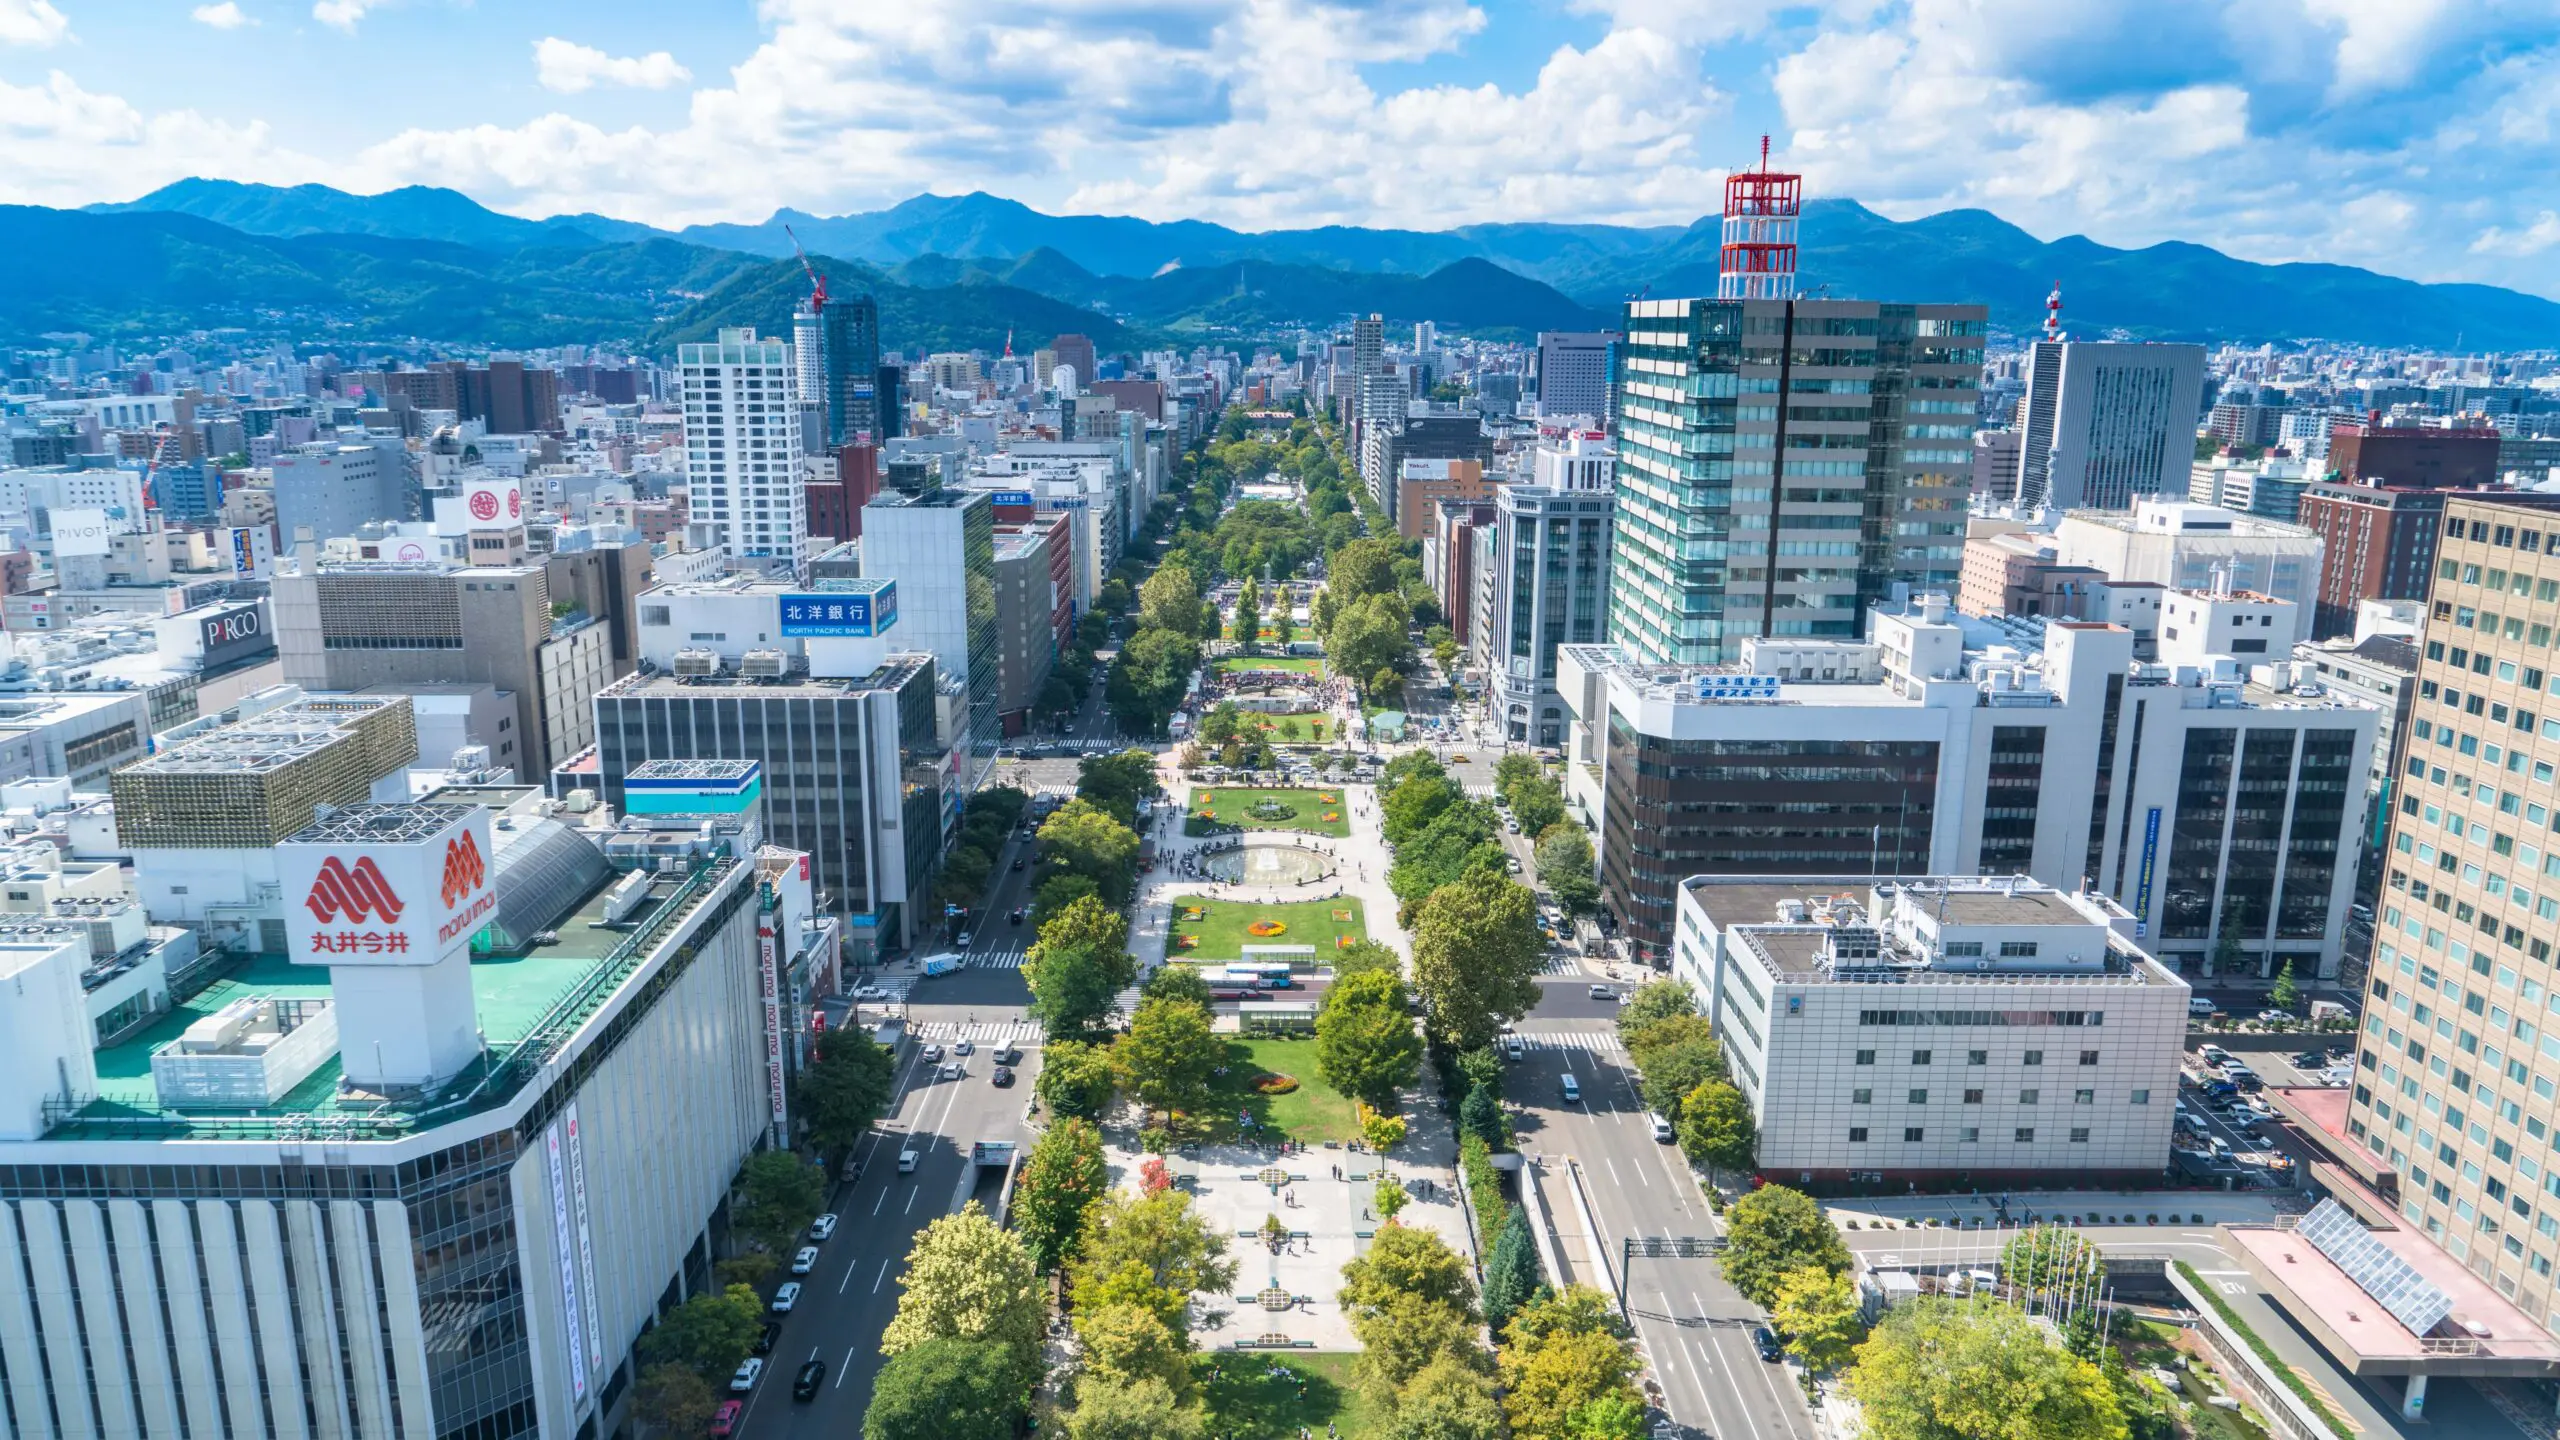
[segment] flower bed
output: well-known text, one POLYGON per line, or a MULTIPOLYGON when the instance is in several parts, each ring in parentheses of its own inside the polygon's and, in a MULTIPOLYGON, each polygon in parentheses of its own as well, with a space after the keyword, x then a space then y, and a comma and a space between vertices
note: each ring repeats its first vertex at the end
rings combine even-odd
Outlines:
POLYGON ((1284 934, 1288 926, 1283 922, 1272 920, 1258 920, 1248 925, 1247 930, 1253 936, 1266 938, 1284 934))
POLYGON ((1257 1078, 1253 1083, 1253 1088, 1259 1093, 1270 1095, 1282 1095, 1295 1092, 1299 1087, 1299 1081, 1293 1076, 1285 1074, 1268 1074, 1257 1078))

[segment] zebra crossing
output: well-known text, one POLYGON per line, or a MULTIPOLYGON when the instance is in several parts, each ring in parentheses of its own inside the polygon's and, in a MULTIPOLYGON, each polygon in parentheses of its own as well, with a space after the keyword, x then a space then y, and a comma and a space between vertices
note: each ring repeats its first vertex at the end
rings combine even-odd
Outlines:
POLYGON ((1554 976, 1574 976, 1582 973, 1578 958, 1568 953, 1550 951, 1543 957, 1540 968, 1540 974, 1554 976))
POLYGON ((1613 1030, 1520 1030, 1515 1035, 1528 1049, 1574 1050, 1599 1053, 1622 1053, 1625 1045, 1613 1030))
POLYGON ((962 968, 1021 969, 1027 961, 1027 947, 1018 945, 991 951, 970 953, 964 957, 962 968))
POLYGON ((937 1021, 921 1022, 910 1026, 909 1034, 918 1041, 947 1043, 958 1040, 967 1040, 977 1044, 999 1046, 1008 1044, 1020 1047, 1034 1047, 1043 1039, 1041 1024, 1031 1020, 987 1022, 957 1022, 937 1021))

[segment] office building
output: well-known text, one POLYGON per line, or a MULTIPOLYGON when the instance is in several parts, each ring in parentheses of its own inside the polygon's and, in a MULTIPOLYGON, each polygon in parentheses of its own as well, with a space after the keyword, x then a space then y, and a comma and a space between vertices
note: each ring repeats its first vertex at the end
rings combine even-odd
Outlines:
POLYGON ((713 1287, 719 1216, 739 1162, 777 1127, 759 988, 758 890, 748 856, 669 851, 661 867, 619 875, 559 820, 444 804, 353 807, 279 839, 289 943, 279 954, 236 961, 168 1015, 107 1046, 81 1022, 80 944, 0 946, 16 999, 6 1019, 12 1102, 0 1119, 0 1197, 10 1264, 0 1266, 0 1348, 18 1435, 382 1437, 610 1435, 630 1425, 637 1337, 672 1303, 713 1287))
POLYGON ((2283 421, 2290 412, 2283 407, 2246 402, 2226 402, 2214 404, 2207 419, 2206 433, 2221 446, 2263 448, 2277 444, 2282 434, 2283 421))
MULTIPOLYGON (((1081 394, 1099 378, 1095 348, 1090 338, 1081 334, 1068 333, 1056 336, 1049 347, 1055 356, 1055 363, 1074 372, 1075 392, 1081 394)), ((1049 376, 1037 377, 1042 384, 1048 383, 1049 376)))
POLYGON ((1630 301, 1619 359, 1618 516, 1610 591, 1610 636, 1645 663, 1712 664, 1735 658, 1745 637, 1856 637, 1864 611, 1898 586, 1952 592, 1960 574, 1985 307, 1840 301, 1667 299, 1630 301))
POLYGON ((856 443, 878 444, 883 437, 879 383, 880 347, 878 307, 874 297, 866 294, 831 299, 820 319, 822 332, 821 397, 827 411, 826 445, 830 450, 856 443))
POLYGON ((1759 1173, 1788 1184, 1958 1182, 1974 1187, 2157 1186, 2168 1163, 2191 988, 2138 945, 2133 917, 2109 900, 1998 874, 1875 878, 1854 871, 1759 878, 1700 876, 1680 885, 1677 977, 1696 994, 1723 1044, 1731 1076, 1753 1108, 1759 1173))
MULTIPOLYGON (((2301 644, 2293 653, 2297 668, 2326 690, 2370 704, 2381 713, 2365 784, 2366 812, 2360 830, 2368 856, 2382 853, 2393 785, 2394 748, 2413 714, 2417 692, 2418 647, 2414 636, 2374 633, 2301 644)), ((2366 874, 2360 866, 2359 900, 2370 900, 2370 887, 2379 882, 2379 873, 2366 874)))
POLYGON ((85 787, 104 779, 113 769, 143 757, 152 740, 152 696, 139 690, 0 695, 0 782, 46 777, 66 777, 85 787))
POLYGON ((2021 464, 2021 434, 2014 430, 1989 430, 1975 435, 1971 489, 1978 502, 2014 504, 2018 498, 2021 464))
POLYGON ((581 610, 555 611, 548 568, 537 565, 460 566, 386 561, 282 567, 272 583, 275 626, 285 681, 315 691, 396 693, 411 685, 489 684, 513 704, 498 733, 480 738, 495 764, 524 777, 539 776, 594 742, 591 701, 616 674, 611 629, 601 616, 581 610))
POLYGON ((1538 409, 1541 417, 1556 418, 1583 417, 1603 427, 1615 416, 1612 403, 1613 351, 1623 336, 1617 331, 1589 332, 1542 332, 1537 336, 1538 409))
POLYGON ((1461 654, 1473 657, 1474 616, 1479 600, 1479 573, 1494 524, 1494 509, 1488 501, 1444 500, 1438 504, 1434 531, 1425 546, 1422 561, 1425 583, 1430 587, 1461 654))
POLYGON ((1071 574, 1061 583, 1066 555, 1051 553, 1053 537, 1063 542, 1068 532, 1063 521, 1038 529, 998 526, 993 538, 998 689, 997 703, 1003 734, 1022 734, 1059 650, 1061 620, 1072 613, 1071 574))
POLYGON ((2314 462, 2287 456, 2269 456, 2243 461, 2226 452, 2192 464, 2186 497, 2198 504, 2217 506, 2261 518, 2298 523, 2302 497, 2322 478, 2314 462))
POLYGON ((1597 430, 1578 430, 1553 433, 1542 433, 1531 452, 1530 482, 1541 487, 1578 491, 1609 490, 1614 484, 1616 451, 1606 432, 1597 430))
POLYGON ((2219 586, 2265 594, 2288 603, 2302 633, 2282 637, 2287 645, 2309 636, 2310 610, 2316 599, 2325 548, 2320 535, 2304 527, 2185 500, 2138 499, 2131 513, 2083 510, 2069 511, 2053 530, 2057 554, 2064 564, 2089 567, 2116 581, 2146 581, 2174 589, 2207 589, 2219 586))
POLYGON ((2334 478, 2350 483, 2428 489, 2484 490, 2498 483, 2502 437, 2495 429, 2460 429, 2386 425, 2376 422, 2333 424, 2328 453, 2329 471, 2334 478))
POLYGON ((2142 923, 2153 950, 2181 973, 2336 974, 2362 808, 2357 804, 2380 716, 2363 702, 2308 690, 2292 665, 2291 607, 2258 594, 2181 591, 2166 596, 2158 664, 2137 662, 2132 631, 2100 622, 1973 621, 1932 595, 1905 611, 1873 611, 1866 642, 1751 640, 1738 667, 1668 667, 1626 659, 1620 646, 1564 646, 1557 685, 1575 719, 1566 743, 1569 806, 1595 830, 1603 900, 1640 953, 1660 960, 1670 942, 1675 886, 1694 874, 2013 873, 2112 895, 2142 923))
POLYGON ((2031 345, 2020 429, 2018 503, 2056 508, 2128 509, 2139 496, 2186 494, 2200 402, 2204 350, 2196 345, 2040 340, 2031 345))
MULTIPOLYGON (((2064 564, 2051 537, 2030 531, 1978 535, 1968 539, 1956 604, 1962 614, 1989 619, 2004 616, 2083 619, 2111 617, 2089 613, 2096 596, 2109 585, 2107 576, 2091 567, 2064 564)), ((2128 625, 2139 632, 2157 628, 2128 625)))
POLYGON ((437 361, 421 370, 350 373, 345 379, 352 386, 383 400, 404 402, 411 411, 451 411, 459 421, 480 422, 491 434, 521 434, 538 431, 557 432, 563 427, 558 371, 511 360, 493 360, 484 365, 437 361))
POLYGON ((274 521, 288 552, 300 539, 322 540, 355 533, 364 524, 412 517, 409 481, 397 447, 365 443, 330 443, 310 445, 276 455, 272 461, 274 521))
POLYGON ((1437 521, 1440 503, 1451 500, 1481 501, 1498 488, 1488 482, 1481 460, 1445 458, 1406 458, 1400 461, 1395 503, 1391 508, 1400 537, 1410 540, 1426 539, 1437 521))
POLYGON ((1352 360, 1354 377, 1364 377, 1381 372, 1384 361, 1384 333, 1382 316, 1375 313, 1353 320, 1352 360))
POLYGON ((2425 598, 2435 570, 2435 555, 2446 503, 2455 498, 2490 500, 2521 506, 2560 508, 2560 495, 2532 492, 2442 490, 2409 486, 2326 483, 2308 487, 2301 503, 2298 522, 2324 541, 2312 634, 2323 640, 2352 632, 2361 603, 2372 600, 2419 600, 2425 598))
POLYGON ((885 494, 864 508, 864 534, 859 553, 864 578, 896 581, 902 601, 901 644, 932 653, 945 699, 959 708, 954 753, 967 758, 964 792, 974 790, 991 765, 1000 732, 997 591, 990 495, 977 490, 941 490, 920 494, 885 494))
POLYGON ((1615 521, 1612 491, 1515 484, 1495 489, 1493 526, 1475 533, 1484 548, 1476 563, 1478 590, 1467 646, 1485 684, 1488 710, 1507 740, 1546 747, 1561 745, 1568 717, 1557 687, 1557 653, 1561 645, 1595 643, 1606 635, 1611 537, 1615 521))
POLYGON ((806 504, 801 475, 802 438, 797 417, 797 379, 790 345, 780 340, 758 340, 752 328, 723 329, 716 343, 679 345, 679 371, 685 414, 688 527, 699 549, 724 546, 733 561, 754 568, 796 573, 809 556, 806 504))

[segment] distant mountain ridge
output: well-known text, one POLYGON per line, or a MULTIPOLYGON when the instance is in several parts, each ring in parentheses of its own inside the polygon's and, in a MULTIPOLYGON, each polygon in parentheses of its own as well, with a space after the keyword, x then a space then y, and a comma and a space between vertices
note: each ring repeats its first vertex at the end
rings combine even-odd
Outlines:
MULTIPOLYGON (((778 259, 791 255, 787 223, 812 251, 860 262, 899 283, 1014 292, 1108 314, 1125 327, 1172 336, 1333 321, 1373 309, 1398 322, 1431 319, 1449 328, 1502 334, 1605 323, 1627 296, 1713 293, 1720 225, 1713 215, 1682 228, 1500 223, 1432 232, 1339 226, 1252 233, 1202 221, 1155 222, 1124 216, 1050 215, 996 195, 917 196, 884 210, 827 218, 784 209, 760 225, 698 225, 673 234, 592 214, 529 220, 488 210, 456 191, 415 186, 364 197, 330 189, 187 179, 122 205, 90 207, 99 214, 188 213, 256 236, 289 239, 341 233, 436 241, 500 251, 659 242, 778 259)), ((2495 286, 2422 284, 2341 265, 2258 265, 2184 242, 2121 250, 2076 235, 2045 242, 1983 210, 1956 210, 1898 223, 1845 199, 1808 201, 1801 231, 1801 271, 1808 294, 1914 301, 1973 301, 1990 305, 1995 324, 2023 335, 2039 322, 2044 294, 2059 281, 2074 334, 2245 341, 2319 338, 2353 343, 2506 349, 2560 346, 2560 302, 2495 286)))

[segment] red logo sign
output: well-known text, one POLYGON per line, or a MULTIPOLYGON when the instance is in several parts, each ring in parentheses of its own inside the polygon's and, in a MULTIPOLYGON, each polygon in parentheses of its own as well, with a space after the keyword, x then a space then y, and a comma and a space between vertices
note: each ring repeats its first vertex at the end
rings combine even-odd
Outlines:
POLYGON ((444 905, 451 908, 462 898, 480 887, 486 879, 486 866, 473 834, 467 831, 459 837, 449 842, 443 868, 441 895, 444 905))
POLYGON ((510 519, 520 518, 522 510, 522 496, 520 490, 510 490, 507 494, 507 506, 510 519))
POLYGON ((342 917, 359 924, 374 915, 386 923, 397 921, 404 908, 371 857, 361 857, 351 868, 335 856, 328 857, 322 864, 304 904, 322 923, 336 923, 342 917))
POLYGON ((494 491, 484 489, 472 491, 468 502, 471 515, 476 519, 486 521, 495 519, 498 513, 498 501, 494 491))

